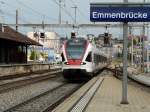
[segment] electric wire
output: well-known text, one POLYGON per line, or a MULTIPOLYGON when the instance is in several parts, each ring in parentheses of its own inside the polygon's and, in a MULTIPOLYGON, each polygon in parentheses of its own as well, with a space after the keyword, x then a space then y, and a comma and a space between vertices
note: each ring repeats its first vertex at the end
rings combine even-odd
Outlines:
POLYGON ((19 0, 16 0, 17 4, 18 3, 27 9, 30 10, 38 15, 42 15, 41 16, 46 18, 49 19, 54 20, 58 20, 52 17, 47 16, 47 15, 36 10, 24 3, 19 0))
MULTIPOLYGON (((75 19, 74 18, 66 8, 62 7, 61 7, 66 14, 74 21, 75 19)), ((59 6, 59 4, 56 0, 52 0, 53 2, 59 6)))
MULTIPOLYGON (((0 13, 4 15, 5 17, 7 15, 9 17, 15 18, 16 15, 7 11, 0 10, 0 13)), ((18 19, 22 22, 30 24, 28 23, 32 23, 30 22, 26 19, 24 18, 26 17, 19 17, 18 19)))
MULTIPOLYGON (((80 8, 77 8, 77 9, 79 13, 83 18, 83 19, 87 19, 86 15, 82 12, 80 8)), ((76 5, 76 4, 74 0, 71 0, 72 3, 75 7, 76 5)))
MULTIPOLYGON (((87 19, 86 15, 81 11, 79 7, 77 9, 80 15, 80 17, 81 15, 83 19, 87 19)), ((70 0, 73 5, 76 6, 77 6, 77 2, 76 4, 74 0, 70 0)), ((85 33, 86 31, 86 33, 90 31, 86 28, 82 28, 82 31, 83 29, 85 33)), ((80 28, 79 31, 81 30, 80 28)))
MULTIPOLYGON (((17 10, 6 11, 5 9, 5 11, 1 9, 0 8, 0 13, 7 17, 11 17, 15 18, 16 14, 15 16, 15 13, 9 13, 12 11, 16 12, 15 11, 17 10)), ((15 6, 3 1, 0 1, 0 3, 6 6, 11 7, 16 9, 16 7, 15 6)), ((18 17, 18 18, 21 22, 28 23, 32 23, 30 22, 26 19, 24 18, 26 17, 18 17)))

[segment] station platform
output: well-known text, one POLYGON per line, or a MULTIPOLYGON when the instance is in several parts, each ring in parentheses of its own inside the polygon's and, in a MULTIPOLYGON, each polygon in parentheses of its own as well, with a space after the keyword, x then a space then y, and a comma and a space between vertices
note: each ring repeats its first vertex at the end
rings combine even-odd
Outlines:
MULTIPOLYGON (((138 82, 150 87, 150 73, 141 73, 143 72, 139 71, 139 68, 135 68, 131 66, 130 65, 127 69, 128 73, 128 77, 132 79, 137 81, 138 82)), ((112 65, 108 66, 108 68, 113 69, 115 69, 115 65, 114 64, 110 64, 112 65)))
POLYGON ((150 73, 142 73, 138 72, 137 68, 129 67, 128 70, 128 77, 129 77, 147 86, 150 86, 150 73))
MULTIPOLYGON (((82 87, 80 89, 67 99, 61 104, 52 111, 55 112, 74 112, 69 109, 72 108, 83 95, 85 91, 91 87, 97 78, 98 77, 101 82, 101 83, 94 95, 86 106, 84 110, 86 112, 150 112, 150 105, 149 107, 150 101, 150 93, 146 91, 144 91, 140 88, 137 87, 133 85, 128 84, 128 100, 129 104, 120 104, 121 100, 122 92, 122 82, 114 77, 110 75, 105 75, 107 76, 100 76, 95 77, 89 82, 82 87)), ((83 112, 81 111, 73 111, 76 112, 83 112)), ((82 108, 82 105, 81 106, 82 108)))

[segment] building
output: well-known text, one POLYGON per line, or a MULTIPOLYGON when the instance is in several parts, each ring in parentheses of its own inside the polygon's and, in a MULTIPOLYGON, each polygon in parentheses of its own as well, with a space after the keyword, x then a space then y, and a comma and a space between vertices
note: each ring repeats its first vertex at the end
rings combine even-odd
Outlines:
MULTIPOLYGON (((61 42, 58 34, 54 32, 28 32, 28 37, 38 42, 44 46, 42 47, 36 47, 32 46, 34 47, 30 49, 29 52, 33 50, 35 50, 38 56, 36 57, 39 57, 34 60, 38 61, 53 61, 55 60, 55 56, 58 54, 60 54, 61 50, 61 42)), ((30 57, 30 52, 28 56, 30 57)), ((30 61, 29 57, 28 60, 30 61)))
POLYGON ((144 71, 146 72, 150 72, 150 42, 148 41, 144 41, 145 45, 144 43, 144 49, 143 51, 142 42, 137 42, 135 46, 133 43, 133 52, 132 50, 131 46, 132 47, 129 43, 130 47, 129 45, 129 50, 127 51, 129 51, 128 55, 130 60, 131 60, 132 53, 133 55, 133 66, 134 64, 136 68, 137 67, 141 68, 143 65, 143 52, 144 54, 144 71))
POLYGON ((146 72, 150 72, 150 42, 148 42, 146 48, 146 56, 145 69, 146 72))
POLYGON ((96 43, 97 45, 101 45, 105 47, 111 47, 112 45, 112 41, 111 37, 112 39, 112 34, 106 33, 102 34, 99 34, 97 38, 94 39, 96 39, 96 43))
POLYGON ((39 46, 42 45, 37 42, 20 33, 13 29, 7 26, 2 26, 1 24, 0 29, 0 64, 4 64, 17 63, 27 63, 27 50, 30 45, 35 45, 39 46))

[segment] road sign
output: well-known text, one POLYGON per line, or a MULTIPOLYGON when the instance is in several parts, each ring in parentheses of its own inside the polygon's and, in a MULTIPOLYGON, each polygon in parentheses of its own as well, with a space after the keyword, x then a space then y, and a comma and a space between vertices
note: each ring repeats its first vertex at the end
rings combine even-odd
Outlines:
POLYGON ((123 7, 119 5, 111 6, 113 7, 109 6, 110 7, 106 6, 92 6, 91 4, 90 11, 90 20, 93 22, 150 22, 150 6, 125 6, 123 7))

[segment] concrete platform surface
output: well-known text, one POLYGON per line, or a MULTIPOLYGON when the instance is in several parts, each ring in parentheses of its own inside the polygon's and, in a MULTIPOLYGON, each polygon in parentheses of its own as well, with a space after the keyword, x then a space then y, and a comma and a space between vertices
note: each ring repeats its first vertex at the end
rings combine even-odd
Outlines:
MULTIPOLYGON (((101 85, 96 93, 90 102, 85 110, 85 112, 150 112, 150 93, 146 92, 148 91, 144 91, 140 88, 137 88, 136 86, 128 84, 128 99, 129 103, 128 105, 124 105, 120 104, 121 100, 122 90, 122 82, 114 77, 112 76, 103 76, 104 79, 101 85)), ((94 81, 97 78, 94 78, 88 83, 80 89, 65 101, 57 107, 54 111, 55 112, 68 112, 68 109, 79 99, 80 95, 82 95, 84 91, 86 91, 94 81)))

